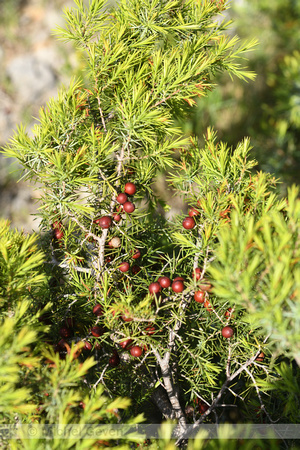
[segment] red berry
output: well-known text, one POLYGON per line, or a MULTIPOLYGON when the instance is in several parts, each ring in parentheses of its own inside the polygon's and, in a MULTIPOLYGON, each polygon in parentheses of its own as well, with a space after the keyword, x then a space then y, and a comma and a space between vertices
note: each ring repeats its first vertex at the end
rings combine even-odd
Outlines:
POLYGON ((232 317, 231 313, 232 309, 230 306, 226 312, 225 310, 225 314, 224 314, 226 318, 232 317))
POLYGON ((190 218, 191 217, 199 215, 200 213, 198 210, 193 207, 189 210, 188 214, 190 218))
POLYGON ((121 315, 121 319, 122 318, 124 322, 130 322, 134 319, 129 315, 128 311, 125 311, 125 313, 121 315))
POLYGON ((154 282, 149 285, 149 292, 152 294, 156 294, 160 292, 161 290, 161 286, 158 282, 154 282))
POLYGON ((225 326, 222 330, 222 332, 221 332, 223 337, 226 338, 230 338, 232 337, 234 333, 233 329, 229 326, 225 326))
POLYGON ((128 198, 126 194, 125 193, 121 193, 117 195, 116 201, 120 204, 125 204, 123 203, 127 202, 128 198))
POLYGON ((132 348, 131 346, 130 352, 132 356, 136 357, 140 357, 142 355, 143 351, 141 347, 137 346, 133 346, 132 348))
POLYGON ((201 276, 202 271, 203 270, 199 268, 195 268, 193 272, 193 277, 195 280, 199 280, 201 276))
POLYGON ((134 259, 138 259, 141 255, 141 254, 140 250, 138 250, 136 249, 133 254, 132 257, 134 259))
POLYGON ((141 267, 137 265, 133 265, 135 266, 132 266, 131 271, 133 275, 134 275, 140 272, 141 271, 141 267))
POLYGON ((91 332, 93 336, 98 337, 102 336, 104 332, 102 328, 96 325, 91 328, 91 332))
POLYGON ((64 234, 62 230, 57 230, 57 228, 54 232, 54 235, 57 240, 61 240, 63 238, 64 234))
POLYGON ((118 354, 117 351, 114 351, 113 357, 112 355, 109 359, 109 365, 112 367, 117 367, 120 363, 120 359, 118 354))
POLYGON ((209 408, 209 406, 205 403, 202 401, 200 402, 199 403, 198 409, 200 413, 200 414, 204 414, 209 408))
POLYGON ((121 215, 116 213, 114 215, 113 213, 113 218, 115 222, 119 222, 121 219, 121 215))
POLYGON ((194 298, 196 302, 200 303, 204 303, 205 299, 205 292, 200 290, 194 293, 194 298))
POLYGON ((122 272, 127 272, 129 270, 130 266, 128 262, 124 262, 120 264, 119 269, 122 272))
POLYGON ((71 336, 71 332, 69 328, 65 326, 64 326, 60 328, 59 333, 62 338, 67 338, 71 336))
POLYGON ((170 287, 171 283, 171 282, 170 278, 169 278, 165 276, 158 278, 158 282, 162 288, 166 288, 170 287))
POLYGON ((154 334, 156 330, 154 326, 148 326, 148 328, 147 326, 145 330, 147 333, 147 335, 152 335, 154 334))
POLYGON ((133 341, 133 340, 129 338, 119 343, 120 346, 124 349, 128 349, 131 345, 133 341))
POLYGON ((196 224, 194 219, 191 217, 187 217, 183 220, 182 224, 185 229, 192 229, 194 228, 196 224))
POLYGON ((206 282, 204 283, 206 284, 200 284, 199 287, 201 290, 206 291, 210 291, 212 287, 212 285, 210 283, 206 282))
POLYGON ((180 281, 184 282, 185 280, 183 277, 179 276, 178 276, 173 279, 173 283, 175 281, 180 281))
POLYGON ((211 303, 207 300, 204 301, 204 306, 207 310, 207 311, 211 312, 213 310, 211 306, 211 303))
POLYGON ((172 289, 175 293, 179 293, 183 291, 184 289, 184 285, 182 281, 180 280, 175 280, 177 281, 173 281, 172 285, 172 289))
POLYGON ((130 213, 134 212, 135 208, 135 205, 131 202, 128 201, 123 204, 123 209, 126 213, 130 214, 130 213))
POLYGON ((103 229, 107 229, 111 226, 112 222, 112 221, 111 217, 107 216, 104 216, 100 218, 95 220, 95 224, 96 223, 103 229))
POLYGON ((101 305, 100 304, 96 304, 93 308, 93 313, 98 317, 102 315, 103 315, 103 309, 101 305))
POLYGON ((131 182, 127 182, 125 185, 125 189, 124 187, 125 192, 129 195, 134 195, 136 192, 136 188, 135 184, 131 182))
POLYGON ((92 344, 88 341, 84 341, 84 349, 89 350, 93 349, 92 348, 92 344))
POLYGON ((262 352, 261 351, 257 357, 256 356, 256 361, 260 362, 264 362, 263 361, 265 357, 265 354, 262 352))

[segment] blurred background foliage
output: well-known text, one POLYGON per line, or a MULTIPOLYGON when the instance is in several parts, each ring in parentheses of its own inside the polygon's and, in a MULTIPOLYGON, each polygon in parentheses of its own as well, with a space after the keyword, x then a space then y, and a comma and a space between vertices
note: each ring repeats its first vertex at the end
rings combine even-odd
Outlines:
MULTIPOLYGON (((249 61, 249 68, 257 73, 255 81, 246 83, 237 79, 232 80, 227 76, 217 76, 215 80, 216 88, 205 98, 198 99, 189 120, 181 124, 185 133, 189 134, 194 133, 201 139, 207 127, 212 126, 217 130, 219 139, 223 140, 234 147, 245 136, 249 136, 253 147, 252 154, 258 161, 257 170, 264 170, 275 174, 276 178, 280 178, 279 190, 282 195, 286 195, 287 187, 294 183, 300 184, 300 14, 300 0, 232 0, 226 15, 228 20, 232 20, 231 33, 247 40, 256 37, 259 42, 253 51, 244 55, 249 61)), ((43 27, 45 45, 55 48, 62 57, 55 73, 57 90, 61 83, 67 84, 71 76, 82 74, 83 64, 82 57, 73 50, 51 36, 51 31, 58 25, 63 26, 62 7, 74 5, 71 0, 1 0, 0 5, 0 61, 4 69, 0 75, 0 90, 5 96, 6 105, 3 112, 11 116, 11 123, 5 124, 5 133, 1 133, 1 95, 0 99, 0 146, 4 145, 16 124, 22 121, 29 129, 33 126, 32 116, 37 117, 39 108, 53 93, 52 91, 24 105, 20 103, 15 88, 5 70, 6 63, 16 54, 27 53, 34 54, 36 47, 42 45, 37 33, 37 26, 43 27), (48 25, 48 36, 44 35, 47 27, 43 23, 48 25), (17 107, 15 116, 10 114, 17 107)), ((16 179, 19 175, 1 157, 0 166, 0 184, 2 204, 0 200, 0 216, 10 219, 19 228, 23 226, 28 229, 37 228, 37 224, 31 221, 26 224, 26 214, 33 213, 36 207, 33 198, 38 197, 38 193, 29 194, 23 201, 29 205, 28 212, 15 201, 22 191, 24 197, 24 186, 20 185, 20 189, 16 189, 16 179), (6 194, 10 188, 14 190, 13 197, 6 194), (21 219, 17 216, 22 212, 21 219)), ((156 186, 164 193, 165 183, 163 179, 156 186)))
POLYGON ((195 133, 201 137, 205 128, 212 124, 218 131, 218 137, 233 146, 245 136, 250 136, 253 148, 252 153, 258 161, 258 168, 273 173, 281 179, 280 189, 282 194, 286 194, 287 185, 300 182, 300 2, 295 0, 233 0, 228 13, 233 22, 232 33, 246 39, 257 37, 260 44, 248 55, 250 68, 257 73, 256 81, 247 83, 222 77, 217 80, 218 87, 206 98, 198 100, 194 114, 188 123, 182 124, 187 133, 195 133))

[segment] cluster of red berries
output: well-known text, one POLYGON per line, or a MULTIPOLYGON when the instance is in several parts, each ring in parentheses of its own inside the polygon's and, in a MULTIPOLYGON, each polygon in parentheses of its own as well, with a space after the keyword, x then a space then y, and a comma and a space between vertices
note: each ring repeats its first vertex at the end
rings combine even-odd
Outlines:
POLYGON ((200 214, 200 211, 193 207, 189 209, 188 216, 183 220, 182 224, 185 229, 193 229, 196 225, 196 223, 194 217, 200 214))
MULTIPOLYGON (((116 199, 120 206, 114 214, 113 212, 113 218, 115 222, 118 222, 122 219, 120 214, 121 210, 128 214, 134 213, 135 207, 134 203, 128 200, 128 196, 133 196, 136 192, 136 188, 135 184, 131 182, 127 182, 124 188, 124 192, 119 193, 116 199)), ((111 227, 112 223, 112 218, 109 216, 103 216, 94 221, 99 227, 103 229, 107 229, 111 227)))

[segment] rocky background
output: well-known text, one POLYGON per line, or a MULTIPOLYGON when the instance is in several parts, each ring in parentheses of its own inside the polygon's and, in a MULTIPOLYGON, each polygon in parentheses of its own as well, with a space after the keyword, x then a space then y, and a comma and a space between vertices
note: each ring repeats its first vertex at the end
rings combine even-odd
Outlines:
MULTIPOLYGON (((64 26, 64 21, 62 11, 63 7, 73 5, 73 1, 51 0, 0 0, 0 148, 11 138, 14 129, 21 123, 27 127, 29 133, 38 115, 40 107, 46 103, 49 98, 56 95, 59 88, 63 83, 68 84, 71 77, 80 71, 80 57, 71 46, 60 42, 52 33, 56 26, 64 26)), ((33 186, 24 181, 17 182, 21 176, 20 168, 15 162, 0 155, 0 216, 12 220, 12 227, 22 228, 27 231, 38 229, 38 220, 32 215, 37 209, 36 201, 39 196, 38 186, 33 186)))

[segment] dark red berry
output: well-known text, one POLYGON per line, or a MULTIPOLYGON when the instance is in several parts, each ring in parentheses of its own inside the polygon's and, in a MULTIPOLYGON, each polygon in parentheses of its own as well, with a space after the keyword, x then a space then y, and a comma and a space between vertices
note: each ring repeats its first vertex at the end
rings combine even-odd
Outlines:
POLYGON ((202 271, 203 270, 199 268, 195 268, 193 272, 193 277, 195 280, 199 280, 201 276, 202 271))
POLYGON ((207 310, 207 311, 211 312, 213 310, 211 306, 211 303, 207 300, 204 301, 204 306, 207 310))
POLYGON ((95 224, 96 223, 103 229, 107 229, 111 226, 112 222, 112 220, 110 216, 104 216, 100 218, 95 220, 95 224))
POLYGON ((123 209, 126 213, 130 214, 130 213, 134 212, 135 208, 135 205, 131 202, 128 201, 123 204, 123 209))
POLYGON ((141 254, 140 250, 138 250, 136 249, 133 254, 132 257, 134 259, 138 259, 141 255, 141 254))
POLYGON ((101 305, 100 304, 96 304, 93 308, 93 312, 97 317, 98 315, 98 317, 103 315, 103 309, 101 305))
POLYGON ((200 213, 198 210, 193 207, 189 210, 188 214, 190 218, 191 217, 199 215, 200 213))
POLYGON ((162 288, 166 288, 170 287, 171 283, 171 282, 170 278, 169 278, 165 276, 158 278, 158 282, 162 288))
POLYGON ((141 271, 141 267, 137 265, 133 265, 131 269, 132 274, 134 275, 140 272, 141 271))
POLYGON ((173 279, 173 283, 175 281, 180 281, 184 282, 185 280, 183 277, 179 276, 178 276, 173 279))
POLYGON ((156 330, 154 326, 148 326, 148 328, 147 326, 145 330, 147 334, 148 335, 152 335, 154 334, 156 330))
POLYGON ((175 293, 179 293, 183 291, 184 289, 184 285, 182 281, 180 280, 175 280, 177 281, 173 281, 172 285, 172 289, 175 293))
POLYGON ((133 346, 132 348, 131 346, 130 352, 132 356, 136 357, 140 357, 142 355, 143 351, 143 349, 141 347, 137 346, 133 346))
POLYGON ((135 184, 131 182, 127 182, 125 185, 124 191, 129 195, 134 195, 136 192, 136 188, 135 184))
POLYGON ((84 341, 84 349, 89 350, 93 349, 92 348, 92 344, 88 341, 84 341))
POLYGON ((158 282, 154 282, 149 285, 149 292, 152 294, 156 294, 160 292, 161 290, 161 286, 158 282))
POLYGON ((116 213, 113 215, 113 218, 115 222, 119 222, 121 219, 121 215, 116 213))
POLYGON ((128 349, 131 345, 133 341, 133 340, 129 338, 119 343, 120 346, 124 349, 128 349))
POLYGON ((120 363, 120 359, 118 354, 117 351, 114 351, 114 353, 109 359, 109 365, 112 367, 117 367, 120 363))
POLYGON ((222 332, 221 332, 223 337, 226 338, 230 338, 232 337, 234 333, 233 329, 229 326, 225 326, 222 330, 222 332))
POLYGON ((232 312, 231 314, 232 308, 231 307, 229 308, 225 311, 225 314, 224 314, 226 318, 232 317, 232 312))
POLYGON ((256 356, 256 361, 260 362, 264 362, 263 361, 265 357, 265 354, 262 352, 261 351, 257 357, 256 356))
POLYGON ((199 303, 204 303, 205 299, 205 292, 200 290, 195 292, 194 297, 195 301, 199 303))
POLYGON ((128 262, 124 262, 120 264, 119 269, 122 272, 127 272, 129 270, 130 266, 128 262))
POLYGON ((71 336, 71 331, 68 327, 64 326, 60 328, 59 333, 62 338, 67 338, 71 336))
POLYGON ((91 332, 93 336, 98 337, 102 336, 104 332, 102 328, 96 325, 91 328, 91 332))
POLYGON ((194 228, 196 224, 194 219, 191 217, 187 217, 183 220, 182 224, 185 229, 192 229, 194 228))
POLYGON ((126 194, 125 193, 121 193, 117 195, 116 201, 120 204, 125 204, 123 203, 127 202, 128 198, 126 194))

